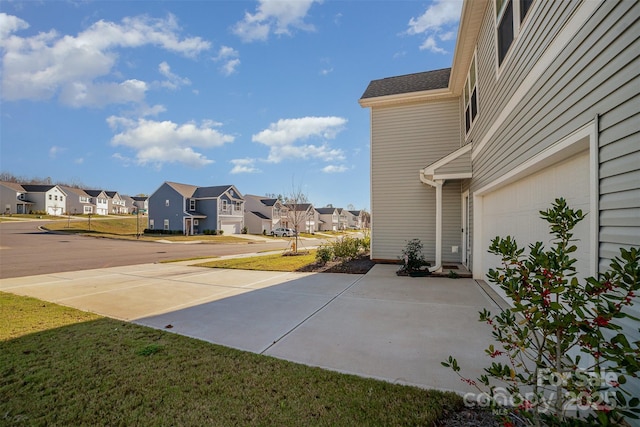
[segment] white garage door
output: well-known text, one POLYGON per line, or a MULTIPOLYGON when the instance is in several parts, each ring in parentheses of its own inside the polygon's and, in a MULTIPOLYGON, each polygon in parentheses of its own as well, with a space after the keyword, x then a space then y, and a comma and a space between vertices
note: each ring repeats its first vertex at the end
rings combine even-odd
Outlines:
POLYGON ((229 223, 231 222, 223 223, 225 222, 221 223, 221 227, 224 232, 225 235, 236 234, 240 234, 240 223, 229 223))
MULTIPOLYGON (((492 239, 497 236, 505 237, 509 235, 515 238, 520 247, 526 247, 525 253, 528 254, 528 244, 538 241, 542 241, 547 249, 552 245, 547 222, 540 218, 539 211, 548 209, 556 198, 564 197, 571 209, 582 209, 583 213, 588 213, 590 208, 589 173, 589 153, 586 151, 485 195, 482 205, 483 240, 482 245, 483 251, 487 250, 492 239)), ((572 255, 579 261, 575 264, 579 279, 589 276, 590 248, 589 217, 588 216, 574 228, 574 239, 579 239, 576 243, 579 250, 572 255)), ((484 253, 484 275, 491 268, 496 268, 499 263, 498 257, 484 253)))

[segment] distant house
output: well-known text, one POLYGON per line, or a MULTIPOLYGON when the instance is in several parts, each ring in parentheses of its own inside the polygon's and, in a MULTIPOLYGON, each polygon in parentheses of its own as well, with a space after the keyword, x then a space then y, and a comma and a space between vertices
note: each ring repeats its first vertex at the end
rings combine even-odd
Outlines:
POLYGON ((49 215, 59 216, 66 213, 66 198, 67 194, 63 191, 61 187, 57 185, 46 184, 42 185, 38 184, 21 184, 26 193, 26 197, 32 204, 30 208, 30 212, 43 212, 49 215))
POLYGON ((73 215, 78 214, 94 214, 94 205, 91 201, 91 196, 84 191, 83 189, 65 186, 60 187, 67 193, 66 206, 66 212, 73 215))
POLYGON ((364 225, 365 221, 364 214, 362 210, 350 210, 346 212, 347 220, 347 227, 353 229, 362 229, 366 226, 364 225))
POLYGON ((108 206, 108 210, 109 214, 129 214, 127 209, 125 200, 121 197, 117 191, 105 191, 107 198, 108 206))
POLYGON ((0 214, 6 215, 13 214, 25 214, 30 212, 34 203, 28 199, 26 190, 20 184, 9 182, 0 182, 0 204, 1 210, 0 214))
POLYGON ((102 190, 84 190, 90 197, 90 202, 93 206, 93 213, 99 215, 109 215, 109 199, 106 193, 102 190))
POLYGON ((132 196, 133 202, 134 210, 138 209, 140 214, 147 214, 148 210, 148 199, 150 199, 146 196, 132 196))
POLYGON ((253 234, 268 234, 274 229, 280 227, 289 228, 289 210, 282 202, 277 199, 264 197, 253 195, 244 195, 245 205, 245 211, 244 218, 248 233, 253 234))
POLYGON ((339 231, 339 214, 337 208, 329 207, 325 207, 323 208, 317 208, 315 209, 318 215, 320 224, 318 229, 321 231, 339 231))
POLYGON ((154 229, 178 231, 189 235, 202 233, 206 230, 221 230, 226 234, 240 234, 244 225, 244 198, 234 185, 203 187, 172 182, 164 182, 149 198, 148 202, 149 228, 154 229))
POLYGON ((288 215, 291 225, 290 227, 299 232, 313 233, 318 230, 319 220, 318 214, 312 204, 308 203, 300 203, 296 204, 285 204, 289 211, 288 215))

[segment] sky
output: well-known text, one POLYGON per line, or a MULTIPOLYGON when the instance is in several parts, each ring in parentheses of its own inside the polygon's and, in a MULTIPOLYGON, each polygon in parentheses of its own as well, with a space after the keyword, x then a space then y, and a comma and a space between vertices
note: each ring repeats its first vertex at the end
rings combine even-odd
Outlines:
POLYGON ((129 195, 152 194, 165 180, 199 186, 234 185, 242 194, 291 194, 301 190, 316 207, 332 206, 370 209, 370 111, 357 104, 370 80, 451 67, 462 3, 456 0, 404 1, 261 0, 257 1, 13 1, 0 1, 0 98, 0 171, 24 178, 51 177, 53 182, 79 183, 89 188, 110 190, 129 195))

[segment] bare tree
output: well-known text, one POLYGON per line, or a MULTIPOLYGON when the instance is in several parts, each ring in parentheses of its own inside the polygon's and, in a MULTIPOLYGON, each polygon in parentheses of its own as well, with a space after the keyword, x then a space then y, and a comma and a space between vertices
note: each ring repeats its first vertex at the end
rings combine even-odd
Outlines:
POLYGON ((299 234, 302 224, 302 229, 306 231, 306 222, 308 218, 308 212, 311 206, 309 202, 308 197, 303 191, 301 186, 296 186, 292 180, 292 188, 290 193, 286 195, 284 203, 288 210, 288 218, 293 224, 295 235, 295 243, 294 252, 297 253, 299 245, 299 234))

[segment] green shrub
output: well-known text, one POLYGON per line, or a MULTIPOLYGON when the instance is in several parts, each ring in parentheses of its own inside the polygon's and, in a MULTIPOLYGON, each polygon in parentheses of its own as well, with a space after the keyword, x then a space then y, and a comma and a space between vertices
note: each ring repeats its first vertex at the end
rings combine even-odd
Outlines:
POLYGON ((319 263, 324 264, 332 260, 334 255, 332 246, 328 245, 321 245, 317 250, 316 255, 316 259, 319 263))
POLYGON ((360 239, 353 238, 349 237, 343 237, 343 238, 336 240, 332 244, 333 254, 335 258, 338 258, 344 260, 349 260, 354 258, 358 256, 360 252, 361 246, 360 239))
POLYGON ((217 230, 217 234, 219 235, 223 235, 224 234, 224 230, 220 229, 222 230, 217 230))
POLYGON ((241 234, 246 234, 248 233, 248 229, 247 226, 244 226, 241 231, 241 234))
POLYGON ((423 253, 422 254, 423 245, 419 239, 413 239, 408 241, 405 247, 402 251, 402 255, 401 260, 403 263, 403 265, 399 271, 404 272, 411 272, 420 270, 421 267, 428 265, 425 260, 423 253))

